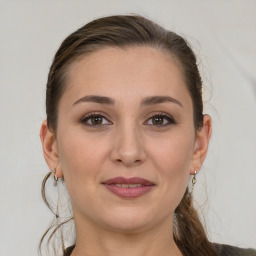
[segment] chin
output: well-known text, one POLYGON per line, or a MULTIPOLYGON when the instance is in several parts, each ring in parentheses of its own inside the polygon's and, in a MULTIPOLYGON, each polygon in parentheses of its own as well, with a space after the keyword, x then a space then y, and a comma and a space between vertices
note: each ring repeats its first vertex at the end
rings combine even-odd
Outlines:
POLYGON ((106 228, 114 232, 122 234, 133 234, 143 232, 150 228, 149 223, 141 222, 140 223, 138 222, 123 220, 122 222, 118 221, 117 221, 113 223, 107 223, 106 228))
POLYGON ((118 209, 120 210, 115 210, 114 212, 104 216, 104 220, 103 220, 105 228, 106 228, 119 233, 135 233, 142 232, 148 229, 149 229, 157 223, 157 221, 156 216, 152 215, 152 211, 141 211, 133 209, 118 209))

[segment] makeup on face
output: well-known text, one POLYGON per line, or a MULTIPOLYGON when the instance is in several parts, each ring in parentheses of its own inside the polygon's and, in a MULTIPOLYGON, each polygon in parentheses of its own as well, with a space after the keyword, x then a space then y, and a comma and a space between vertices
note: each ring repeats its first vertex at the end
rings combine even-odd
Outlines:
POLYGON ((180 71, 163 53, 151 48, 130 48, 125 51, 109 48, 88 56, 73 66, 67 92, 60 98, 58 117, 58 147, 61 167, 72 202, 73 212, 89 223, 99 223, 113 230, 135 230, 153 225, 170 218, 181 199, 187 186, 195 139, 194 135, 192 102, 180 71))
POLYGON ((156 184, 145 179, 140 177, 133 177, 129 178, 121 177, 116 177, 107 180, 101 183, 109 190, 109 191, 118 196, 122 198, 129 199, 131 199, 139 197, 149 192, 153 189, 156 184))

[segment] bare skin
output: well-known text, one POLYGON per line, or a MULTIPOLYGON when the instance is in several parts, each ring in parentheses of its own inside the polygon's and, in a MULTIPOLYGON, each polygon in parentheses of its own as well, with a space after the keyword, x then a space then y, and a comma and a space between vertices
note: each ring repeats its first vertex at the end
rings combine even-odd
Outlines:
POLYGON ((156 255, 163 256, 182 255, 173 239, 173 223, 174 211, 180 202, 187 186, 189 176, 199 171, 206 156, 211 130, 211 120, 208 115, 204 115, 204 126, 196 132, 193 123, 193 111, 191 98, 184 83, 183 75, 178 66, 161 50, 146 47, 130 47, 125 49, 105 48, 89 55, 72 65, 67 90, 59 101, 57 132, 52 134, 44 121, 40 134, 46 161, 50 169, 55 168, 58 177, 65 176, 66 185, 71 198, 76 228, 76 246, 71 256, 103 255, 108 256, 151 256, 156 255), (153 190, 135 198, 123 198, 109 191, 103 183, 107 180, 119 176, 127 178, 140 177, 154 183, 153 190), (95 100, 91 95, 107 97, 95 100))

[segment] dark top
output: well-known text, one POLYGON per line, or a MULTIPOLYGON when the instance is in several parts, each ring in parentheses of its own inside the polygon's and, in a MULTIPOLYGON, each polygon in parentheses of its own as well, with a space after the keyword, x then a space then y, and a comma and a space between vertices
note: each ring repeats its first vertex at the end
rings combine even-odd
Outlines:
POLYGON ((256 250, 252 249, 247 249, 239 248, 234 246, 219 244, 214 244, 216 249, 217 255, 222 256, 256 256, 256 250))
MULTIPOLYGON (((219 244, 213 244, 216 250, 218 256, 256 256, 256 250, 252 249, 247 249, 239 248, 234 246, 219 244)), ((74 246, 71 246, 66 249, 64 256, 70 256, 74 248, 74 246)))

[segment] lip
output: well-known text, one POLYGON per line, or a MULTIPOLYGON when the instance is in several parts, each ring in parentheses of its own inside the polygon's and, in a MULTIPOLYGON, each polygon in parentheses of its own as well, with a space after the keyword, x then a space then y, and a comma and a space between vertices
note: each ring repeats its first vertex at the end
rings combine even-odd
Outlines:
POLYGON ((155 184, 145 179, 138 177, 127 178, 121 177, 114 177, 116 178, 109 179, 101 183, 109 190, 109 191, 113 193, 122 198, 129 199, 131 199, 139 197, 149 192, 155 185, 155 184), (141 184, 137 187, 122 187, 115 185, 117 184, 127 184, 125 185, 134 184, 141 184))

